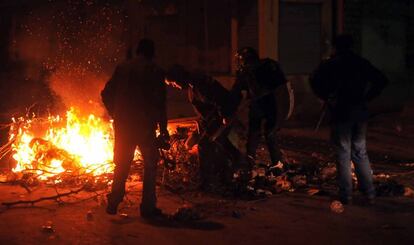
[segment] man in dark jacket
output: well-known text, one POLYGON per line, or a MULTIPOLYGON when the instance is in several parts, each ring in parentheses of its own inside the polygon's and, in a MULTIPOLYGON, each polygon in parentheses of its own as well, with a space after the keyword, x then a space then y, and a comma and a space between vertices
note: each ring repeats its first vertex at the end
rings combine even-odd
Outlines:
POLYGON ((386 77, 367 60, 357 55, 351 51, 352 43, 352 37, 348 35, 342 35, 337 37, 334 43, 334 54, 330 59, 323 61, 313 74, 310 80, 311 87, 317 96, 327 104, 332 115, 332 139, 336 147, 337 159, 338 180, 340 191, 339 195, 341 200, 345 204, 351 202, 352 197, 351 159, 354 164, 360 188, 365 194, 371 203, 374 201, 375 193, 372 177, 372 173, 366 149, 366 131, 368 115, 366 104, 379 95, 387 83, 386 77))
POLYGON ((231 128, 226 128, 215 140, 211 140, 213 135, 223 126, 223 119, 229 116, 234 110, 236 105, 232 98, 231 93, 216 80, 202 72, 190 72, 180 65, 174 65, 166 75, 166 83, 171 86, 180 89, 186 89, 188 92, 188 98, 199 118, 201 133, 200 135, 193 135, 192 141, 198 142, 200 159, 200 169, 203 185, 206 189, 211 184, 209 178, 216 174, 222 174, 221 179, 225 181, 226 176, 230 176, 231 168, 226 170, 228 163, 224 163, 229 159, 233 168, 239 166, 243 160, 240 151, 228 140, 228 134, 231 128), (218 147, 221 149, 214 148, 218 147))
POLYGON ((262 133, 262 124, 264 121, 264 134, 271 160, 271 164, 270 168, 281 166, 282 155, 278 146, 276 137, 276 133, 278 129, 277 124, 277 104, 275 95, 275 91, 277 87, 287 82, 286 78, 279 65, 276 61, 269 59, 259 59, 257 51, 250 47, 246 47, 239 50, 236 56, 238 62, 238 66, 236 81, 232 89, 233 95, 241 102, 243 90, 247 92, 247 97, 250 101, 249 106, 249 115, 248 113, 249 123, 248 136, 246 148, 246 152, 251 165, 255 165, 256 154, 256 150, 259 144, 262 133))
POLYGON ((146 39, 142 39, 139 43, 137 50, 137 56, 118 65, 114 73, 101 94, 104 103, 109 113, 114 118, 115 141, 114 152, 114 159, 115 167, 111 193, 108 196, 108 203, 107 212, 110 214, 116 214, 118 205, 122 200, 125 193, 125 183, 128 176, 135 149, 137 144, 142 155, 144 162, 143 194, 140 208, 142 217, 149 217, 162 213, 156 207, 156 168, 159 155, 157 148, 156 131, 157 127, 160 127, 161 138, 167 141, 168 137, 166 111, 166 91, 164 81, 164 75, 161 69, 152 61, 154 54, 154 44, 152 40, 146 39))

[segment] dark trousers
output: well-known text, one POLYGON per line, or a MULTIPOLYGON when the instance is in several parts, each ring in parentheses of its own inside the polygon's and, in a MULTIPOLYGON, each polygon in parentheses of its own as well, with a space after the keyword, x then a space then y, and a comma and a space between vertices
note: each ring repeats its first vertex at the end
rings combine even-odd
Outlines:
POLYGON ((144 167, 143 190, 141 204, 141 209, 152 211, 156 206, 156 183, 157 163, 159 158, 159 154, 156 145, 156 139, 154 130, 141 131, 141 135, 139 137, 135 136, 133 132, 121 127, 119 128, 115 127, 114 164, 115 162, 114 176, 112 186, 112 190, 109 196, 109 201, 115 203, 119 203, 122 201, 125 194, 125 184, 128 177, 136 146, 138 146, 143 158, 144 163, 144 167))
POLYGON ((354 164, 356 174, 361 191, 371 198, 375 196, 375 190, 373 182, 372 172, 366 148, 366 142, 367 122, 355 122, 349 121, 347 122, 335 122, 332 126, 332 139, 335 145, 337 157, 337 168, 338 174, 339 194, 341 198, 348 199, 352 197, 352 180, 351 159, 354 164))
MULTIPOLYGON (((231 128, 226 128, 215 141, 211 141, 206 138, 200 140, 199 145, 200 169, 200 176, 202 180, 203 187, 207 187, 212 184, 219 184, 218 182, 225 184, 232 180, 233 174, 232 170, 236 167, 240 167, 243 158, 240 152, 231 142, 228 137, 231 128)), ((206 136, 212 136, 213 133, 222 126, 221 119, 218 115, 207 122, 201 119, 200 125, 204 133, 205 131, 206 136)))
POLYGON ((278 161, 280 161, 282 156, 279 148, 277 142, 276 134, 277 128, 277 107, 275 98, 273 94, 271 94, 260 99, 252 102, 249 109, 249 123, 248 136, 246 148, 247 154, 249 158, 256 159, 256 150, 260 142, 261 137, 262 133, 262 123, 264 123, 264 135, 266 143, 270 156, 272 164, 277 164, 278 161))

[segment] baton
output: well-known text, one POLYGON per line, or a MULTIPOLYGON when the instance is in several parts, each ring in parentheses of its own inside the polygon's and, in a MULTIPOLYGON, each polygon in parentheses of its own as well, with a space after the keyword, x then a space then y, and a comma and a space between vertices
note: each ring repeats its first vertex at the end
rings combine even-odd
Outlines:
POLYGON ((319 129, 324 119, 327 112, 328 106, 327 102, 324 102, 323 106, 322 107, 319 119, 314 129, 314 132, 317 132, 319 129))

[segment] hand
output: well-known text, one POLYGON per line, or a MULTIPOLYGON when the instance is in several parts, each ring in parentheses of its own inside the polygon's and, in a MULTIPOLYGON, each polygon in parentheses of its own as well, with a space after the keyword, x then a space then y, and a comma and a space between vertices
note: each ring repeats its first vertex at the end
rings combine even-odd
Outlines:
POLYGON ((160 136, 158 136, 162 138, 166 141, 169 141, 170 139, 169 133, 167 129, 164 129, 160 130, 160 136))

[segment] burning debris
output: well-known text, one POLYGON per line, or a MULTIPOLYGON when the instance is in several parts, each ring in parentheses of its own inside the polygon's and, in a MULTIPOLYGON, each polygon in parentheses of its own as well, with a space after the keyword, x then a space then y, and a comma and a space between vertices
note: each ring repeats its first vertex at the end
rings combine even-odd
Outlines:
MULTIPOLYGON (((39 118, 35 116, 14 118, 10 125, 9 142, 1 148, 2 157, 9 155, 15 162, 11 172, 4 175, 2 183, 18 184, 30 192, 32 187, 45 184, 56 189, 56 194, 34 200, 21 200, 2 204, 9 207, 15 205, 31 205, 46 200, 59 200, 64 197, 84 191, 94 192, 101 191, 105 192, 110 184, 114 166, 113 159, 113 130, 111 122, 107 122, 94 115, 82 116, 74 109, 70 109, 64 117, 56 116, 50 116, 46 118, 39 118), (57 187, 65 187, 76 188, 64 193, 58 193, 57 187)), ((165 167, 161 168, 162 184, 176 191, 197 187, 198 160, 196 155, 188 153, 185 143, 190 133, 198 128, 197 123, 193 120, 171 121, 169 125, 171 149, 167 151, 160 150, 162 159, 160 163, 165 167)), ((136 174, 142 174, 141 153, 136 149, 134 159, 136 172, 130 178, 141 179, 136 174)))
MULTIPOLYGON (((34 200, 22 200, 4 203, 7 208, 16 205, 33 205, 44 200, 54 200, 61 203, 63 197, 76 194, 82 191, 105 193, 108 189, 114 165, 112 161, 113 153, 113 134, 111 122, 107 122, 93 115, 82 117, 76 110, 70 109, 64 117, 52 116, 45 118, 30 117, 13 119, 10 129, 9 142, 1 148, 2 157, 9 153, 16 163, 11 172, 3 177, 2 183, 18 184, 31 193, 33 187, 44 184, 51 186, 57 190, 58 187, 70 187, 69 191, 61 192, 34 200)), ((278 193, 298 191, 314 195, 332 194, 336 179, 336 168, 334 163, 320 164, 312 167, 303 165, 297 163, 288 165, 281 163, 270 169, 266 164, 258 165, 250 171, 236 171, 229 184, 213 183, 210 191, 232 197, 241 198, 265 198, 278 193)), ((200 186, 200 164, 197 150, 188 150, 187 142, 193 132, 198 131, 198 123, 193 119, 183 119, 169 122, 170 140, 171 149, 167 151, 160 150, 161 159, 160 178, 161 185, 175 193, 181 193, 191 190, 197 190, 200 186)), ((389 175, 379 174, 375 178, 379 196, 412 196, 412 189, 406 187, 391 179, 389 175)), ((135 173, 130 176, 135 182, 141 180, 139 176, 142 172, 140 153, 136 149, 134 162, 138 163, 133 166, 135 173)), ((184 209, 176 213, 187 215, 189 211, 184 209)), ((94 216, 88 213, 87 220, 94 216)))
POLYGON ((84 191, 93 192, 105 190, 108 186, 111 172, 113 171, 112 154, 112 134, 110 122, 106 122, 93 115, 83 117, 75 109, 70 109, 64 117, 56 116, 50 116, 46 118, 41 118, 34 115, 27 117, 13 118, 9 128, 9 142, 1 148, 3 157, 8 156, 14 161, 12 171, 5 176, 5 183, 18 184, 31 193, 33 188, 42 184, 55 189, 55 195, 51 195, 32 200, 21 200, 1 203, 8 207, 16 205, 32 205, 47 200, 53 200, 62 204, 62 198, 84 191), (64 192, 57 189, 70 189, 64 192))
POLYGON ((112 160, 113 156, 113 137, 110 123, 103 122, 101 119, 91 114, 86 117, 82 117, 73 108, 67 112, 65 117, 55 116, 50 116, 46 119, 38 118, 34 117, 30 118, 22 118, 14 119, 10 129, 10 138, 13 158, 18 164, 13 168, 13 172, 35 173, 40 179, 46 179, 62 173, 85 174, 90 174, 96 176, 112 172, 113 168, 112 160))

